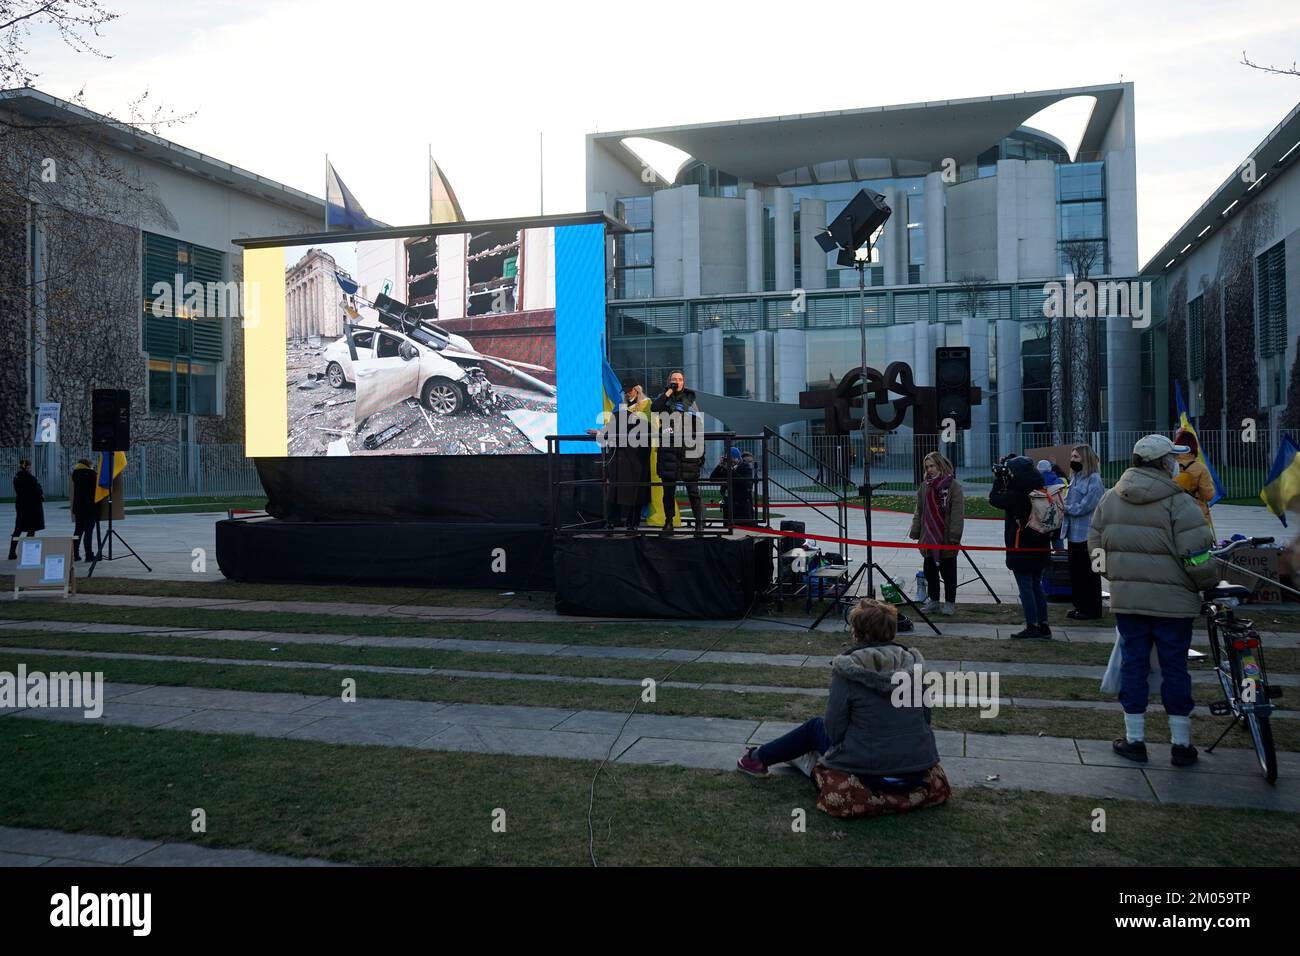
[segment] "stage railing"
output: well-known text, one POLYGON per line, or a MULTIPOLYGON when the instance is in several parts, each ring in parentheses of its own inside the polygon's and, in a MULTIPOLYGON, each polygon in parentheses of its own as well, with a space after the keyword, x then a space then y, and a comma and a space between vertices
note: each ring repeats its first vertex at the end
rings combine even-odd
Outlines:
MULTIPOLYGON (((687 483, 681 480, 668 483, 652 472, 648 482, 611 481, 610 470, 614 454, 620 449, 615 445, 604 446, 600 434, 546 435, 550 492, 550 524, 556 533, 626 534, 628 530, 612 502, 610 491, 619 487, 662 488, 670 484, 677 490, 687 483), (590 443, 600 455, 600 477, 561 479, 559 470, 560 445, 566 442, 590 443), (602 511, 599 517, 584 518, 575 503, 574 511, 581 519, 575 522, 562 521, 561 492, 567 489, 577 494, 582 488, 600 488, 602 511)), ((705 488, 718 487, 720 498, 728 504, 720 510, 721 521, 709 520, 708 502, 702 500, 704 519, 701 533, 730 535, 737 523, 753 526, 768 527, 766 471, 749 478, 735 479, 734 467, 726 468, 724 479, 706 478, 703 465, 700 478, 693 483, 700 487, 702 499, 705 488), (740 480, 752 483, 751 505, 756 506, 759 495, 764 504, 761 521, 757 514, 737 515, 736 486, 740 480)), ((739 440, 764 440, 762 435, 742 435, 729 431, 703 433, 703 442, 721 441, 728 450, 739 440)), ((675 513, 682 517, 682 503, 674 502, 675 513)), ((647 530, 638 524, 640 533, 647 530)), ((649 526, 657 530, 662 526, 649 526)))

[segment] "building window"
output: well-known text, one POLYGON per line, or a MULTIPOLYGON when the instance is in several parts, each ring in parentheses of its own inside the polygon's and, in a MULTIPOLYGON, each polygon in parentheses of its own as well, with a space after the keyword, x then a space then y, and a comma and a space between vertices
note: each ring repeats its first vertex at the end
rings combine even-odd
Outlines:
POLYGON ((1188 303, 1189 378, 1193 380, 1201 380, 1205 374, 1204 319, 1204 303, 1203 296, 1198 296, 1188 303))
POLYGON ((1286 282, 1284 242, 1279 242, 1256 258, 1257 318, 1257 333, 1260 356, 1265 358, 1285 353, 1287 346, 1286 282))
POLYGON ((1107 270, 1107 246, 1104 162, 1061 164, 1057 165, 1058 255, 1058 270, 1062 275, 1074 272, 1061 244, 1081 240, 1089 241, 1096 247, 1096 259, 1089 270, 1090 274, 1104 274, 1107 270))
POLYGON ((614 299, 634 299, 653 297, 653 196, 638 196, 619 199, 616 204, 616 214, 633 232, 615 237, 614 246, 614 299))
POLYGON ((149 405, 151 413, 211 415, 219 414, 217 384, 224 356, 224 330, 226 320, 237 307, 235 292, 225 282, 225 253, 151 233, 142 233, 142 341, 147 357, 149 405), (191 283, 197 283, 202 293, 195 297, 191 283))

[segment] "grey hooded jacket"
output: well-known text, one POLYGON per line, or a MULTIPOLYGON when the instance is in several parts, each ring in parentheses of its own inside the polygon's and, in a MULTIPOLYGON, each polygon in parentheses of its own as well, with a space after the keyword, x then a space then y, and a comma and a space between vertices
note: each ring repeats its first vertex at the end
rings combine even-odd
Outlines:
POLYGON ((833 746, 820 758, 825 766, 862 776, 883 777, 922 772, 936 765, 939 759, 927 708, 907 706, 895 707, 890 700, 895 688, 892 678, 895 673, 906 672, 912 680, 914 664, 925 664, 919 651, 894 644, 872 644, 855 647, 833 659, 831 683, 825 718, 825 730, 833 746))

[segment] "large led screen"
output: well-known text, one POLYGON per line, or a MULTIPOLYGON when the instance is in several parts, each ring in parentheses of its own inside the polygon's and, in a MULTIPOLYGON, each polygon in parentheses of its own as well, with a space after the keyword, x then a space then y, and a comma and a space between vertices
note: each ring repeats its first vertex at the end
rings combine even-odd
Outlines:
POLYGON ((529 228, 502 228, 379 239, 340 239, 245 250, 247 454, 262 457, 408 454, 461 455, 545 453, 547 435, 580 433, 598 425, 602 408, 601 376, 605 273, 604 228, 600 223, 529 228))

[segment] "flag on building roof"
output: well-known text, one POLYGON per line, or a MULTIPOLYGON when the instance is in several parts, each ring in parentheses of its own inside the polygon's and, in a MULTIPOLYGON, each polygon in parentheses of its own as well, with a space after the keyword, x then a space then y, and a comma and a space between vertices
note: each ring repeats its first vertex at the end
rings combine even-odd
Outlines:
POLYGON ((452 187, 430 153, 429 158, 429 194, 430 210, 429 215, 431 224, 451 222, 464 222, 465 218, 452 187))
POLYGON ((326 229, 354 230, 383 228, 384 224, 370 218, 356 198, 341 180, 331 163, 327 160, 326 203, 326 229))
POLYGON ((1280 437, 1280 441, 1272 466, 1260 495, 1268 509, 1282 521, 1283 525, 1287 526, 1286 515, 1287 508, 1300 497, 1300 451, 1287 432, 1283 432, 1280 437))

